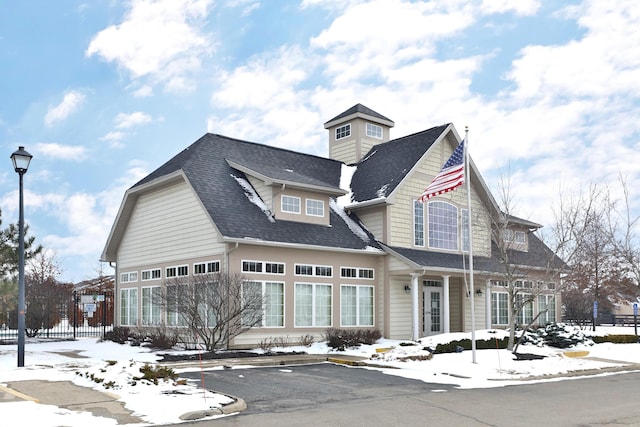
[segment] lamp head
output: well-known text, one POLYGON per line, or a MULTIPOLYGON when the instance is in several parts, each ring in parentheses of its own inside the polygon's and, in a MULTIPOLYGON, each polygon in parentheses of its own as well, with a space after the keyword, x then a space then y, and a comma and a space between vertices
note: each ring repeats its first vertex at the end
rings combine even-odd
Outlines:
POLYGON ((16 151, 10 156, 12 160, 15 171, 20 174, 23 174, 27 172, 30 162, 33 156, 25 150, 23 146, 19 146, 18 150, 16 151))

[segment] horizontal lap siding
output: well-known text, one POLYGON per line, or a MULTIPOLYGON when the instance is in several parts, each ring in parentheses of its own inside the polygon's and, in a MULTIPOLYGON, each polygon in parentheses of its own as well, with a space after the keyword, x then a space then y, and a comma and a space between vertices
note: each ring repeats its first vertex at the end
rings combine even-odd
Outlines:
POLYGON ((390 297, 389 303, 390 307, 389 339, 412 339, 412 305, 411 294, 404 293, 404 283, 410 283, 410 281, 405 281, 391 280, 390 289, 390 297))
POLYGON ((137 201, 118 253, 119 268, 124 269, 135 266, 156 264, 193 258, 223 251, 223 245, 217 242, 217 233, 200 204, 187 184, 182 182, 157 191, 140 196, 137 201))

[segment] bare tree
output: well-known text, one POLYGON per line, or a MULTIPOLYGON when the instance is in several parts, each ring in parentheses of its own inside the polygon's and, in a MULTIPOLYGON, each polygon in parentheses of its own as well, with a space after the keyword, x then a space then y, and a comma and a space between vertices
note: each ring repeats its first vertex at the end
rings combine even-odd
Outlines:
POLYGON ((493 246, 492 251, 497 251, 502 268, 501 280, 508 296, 508 319, 509 337, 507 349, 515 351, 515 332, 517 327, 522 326, 525 330, 535 322, 547 311, 546 306, 534 314, 535 301, 543 295, 554 294, 560 289, 559 274, 565 264, 558 256, 558 246, 551 248, 531 232, 538 229, 539 225, 517 217, 512 214, 514 207, 514 199, 511 192, 509 180, 502 178, 499 187, 499 210, 493 213, 491 219, 491 227, 493 246), (527 256, 534 256, 542 259, 542 263, 532 266, 523 257, 525 247, 527 256), (524 237, 524 241, 519 241, 518 236, 524 237), (534 245, 539 252, 533 253, 534 245), (556 287, 548 288, 552 282, 556 287))
POLYGON ((254 326, 260 325, 263 317, 264 300, 261 283, 246 281, 239 275, 219 273, 213 274, 193 275, 187 278, 177 278, 166 281, 156 298, 156 302, 165 310, 168 326, 182 328, 181 341, 190 346, 200 341, 209 352, 222 348, 227 348, 230 340, 254 326))

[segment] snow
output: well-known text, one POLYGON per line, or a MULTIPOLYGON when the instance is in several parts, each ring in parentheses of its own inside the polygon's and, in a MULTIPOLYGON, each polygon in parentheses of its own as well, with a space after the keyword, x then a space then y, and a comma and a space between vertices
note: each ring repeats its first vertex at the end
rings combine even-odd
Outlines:
POLYGON ((367 242, 370 240, 368 235, 363 228, 349 217, 341 206, 338 205, 337 202, 330 198, 330 208, 340 216, 352 232, 365 242, 367 242))
POLYGON ((349 166, 345 164, 342 164, 341 168, 340 185, 339 183, 341 189, 348 193, 337 198, 337 205, 343 207, 351 203, 352 199, 351 180, 357 169, 357 166, 349 166))
POLYGON ((265 215, 266 215, 270 222, 276 222, 272 215, 268 207, 263 201, 248 181, 240 177, 230 174, 238 183, 243 189, 247 198, 254 204, 260 208, 265 215))
MULTIPOLYGON (((197 383, 177 381, 161 382, 157 385, 132 379, 141 376, 139 367, 157 362, 158 356, 148 348, 99 341, 94 338, 83 338, 75 341, 45 342, 27 342, 25 349, 25 367, 17 368, 17 349, 15 345, 0 345, 0 385, 23 380, 71 381, 78 385, 92 388, 117 395, 135 415, 143 419, 146 425, 181 423, 179 416, 187 412, 207 409, 229 402, 228 396, 201 389, 197 383), (106 383, 110 383, 114 386, 106 390, 106 383), (91 378, 103 379, 99 384, 91 378), (180 391, 185 394, 162 393, 180 391)), ((381 339, 374 345, 365 345, 342 352, 334 352, 323 343, 315 343, 308 347, 287 347, 287 351, 302 351, 315 354, 345 354, 365 357, 370 366, 365 369, 377 369, 389 375, 397 375, 433 383, 454 384, 461 388, 486 388, 542 381, 560 381, 568 378, 555 376, 576 371, 598 369, 640 362, 640 344, 615 344, 609 343, 575 346, 571 351, 583 350, 588 352, 587 357, 567 357, 565 349, 528 345, 519 347, 519 352, 544 355, 542 360, 516 361, 508 350, 476 350, 476 363, 472 363, 472 352, 468 350, 459 353, 435 354, 429 359, 427 347, 435 348, 437 344, 470 337, 469 333, 455 333, 422 338, 417 345, 405 345, 411 342, 381 339)), ((27 425, 51 426, 56 425, 103 427, 116 425, 116 420, 95 416, 87 412, 74 411, 29 401, 0 403, 3 419, 27 421, 27 425)), ((634 327, 598 327, 597 334, 634 334, 634 327)), ((476 340, 500 338, 506 335, 505 331, 476 331, 476 340)), ((283 372, 296 370, 292 367, 281 367, 283 372)), ((253 366, 245 365, 233 369, 247 369, 253 366)), ((195 366, 177 372, 199 369, 195 366)))

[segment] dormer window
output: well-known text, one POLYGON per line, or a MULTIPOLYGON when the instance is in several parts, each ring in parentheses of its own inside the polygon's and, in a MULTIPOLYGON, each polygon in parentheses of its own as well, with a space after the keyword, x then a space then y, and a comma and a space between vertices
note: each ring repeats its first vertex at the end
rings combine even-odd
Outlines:
POLYGON ((366 134, 368 137, 372 137, 378 139, 382 139, 383 135, 383 132, 382 127, 371 123, 366 123, 366 134))
POLYGON ((320 200, 312 199, 306 199, 306 214, 311 216, 315 216, 324 217, 324 201, 320 200))
POLYGON ((336 140, 337 140, 348 137, 351 135, 351 124, 346 124, 346 125, 336 128, 336 140))
POLYGON ((289 196, 287 195, 283 195, 281 201, 281 208, 283 212, 298 214, 302 213, 301 212, 301 201, 299 197, 289 196))

